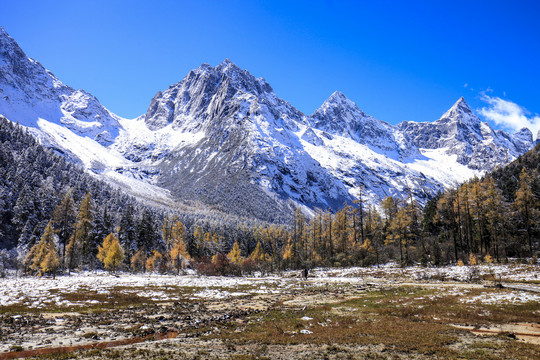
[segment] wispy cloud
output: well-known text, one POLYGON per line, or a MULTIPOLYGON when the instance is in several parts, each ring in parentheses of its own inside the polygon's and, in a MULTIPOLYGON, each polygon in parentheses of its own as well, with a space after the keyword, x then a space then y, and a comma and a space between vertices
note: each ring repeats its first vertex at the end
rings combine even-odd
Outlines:
POLYGON ((528 110, 513 102, 508 100, 502 99, 498 97, 493 97, 484 92, 481 97, 482 101, 486 102, 489 106, 479 109, 480 114, 500 126, 513 131, 517 131, 525 127, 530 129, 533 133, 535 139, 540 128, 540 116, 536 114, 532 115, 528 110))

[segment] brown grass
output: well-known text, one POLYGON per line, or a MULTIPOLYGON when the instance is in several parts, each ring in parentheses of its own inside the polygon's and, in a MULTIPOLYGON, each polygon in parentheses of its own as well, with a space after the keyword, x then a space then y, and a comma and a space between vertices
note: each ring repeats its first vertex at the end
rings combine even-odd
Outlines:
MULTIPOLYGON (((315 307, 304 311, 274 309, 264 314, 251 317, 248 325, 241 327, 231 323, 218 337, 239 344, 295 345, 300 344, 358 345, 383 344, 394 351, 404 354, 417 354, 437 358, 464 358, 468 359, 497 358, 540 358, 540 346, 520 343, 505 337, 491 338, 497 340, 463 343, 462 338, 475 338, 467 332, 453 328, 450 324, 457 323, 479 324, 507 323, 525 321, 540 322, 540 314, 536 311, 539 304, 533 303, 510 305, 484 305, 463 303, 458 300, 464 296, 437 294, 437 290, 428 290, 415 287, 398 288, 374 291, 339 303, 315 307), (311 334, 301 334, 302 329, 310 330, 311 334), (313 320, 302 320, 303 316, 310 316, 313 320)), ((479 289, 468 292, 467 297, 497 290, 479 289)))

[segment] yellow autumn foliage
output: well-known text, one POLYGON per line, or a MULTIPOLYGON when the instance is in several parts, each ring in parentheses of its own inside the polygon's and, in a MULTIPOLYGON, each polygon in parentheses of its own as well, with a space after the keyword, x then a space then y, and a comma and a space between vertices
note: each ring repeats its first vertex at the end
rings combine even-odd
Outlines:
POLYGON ((115 272, 118 267, 124 259, 124 252, 120 245, 118 238, 112 233, 111 233, 104 238, 102 245, 98 246, 98 253, 97 257, 103 264, 105 268, 110 271, 115 272))

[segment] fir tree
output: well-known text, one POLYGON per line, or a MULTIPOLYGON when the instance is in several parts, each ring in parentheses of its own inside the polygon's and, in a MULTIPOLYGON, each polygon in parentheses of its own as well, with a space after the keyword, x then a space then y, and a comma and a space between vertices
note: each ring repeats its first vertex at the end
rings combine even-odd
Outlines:
POLYGON ((519 214, 523 231, 525 234, 526 243, 528 244, 529 252, 532 256, 533 252, 533 233, 537 224, 540 214, 537 208, 537 204, 538 200, 532 190, 532 178, 524 167, 519 178, 519 186, 516 192, 514 205, 519 214))
POLYGON ((118 233, 119 240, 126 253, 126 260, 130 265, 132 257, 137 250, 137 229, 134 217, 134 209, 132 205, 128 204, 125 210, 122 214, 122 219, 121 217, 118 233))
POLYGON ((158 239, 159 235, 157 234, 156 227, 152 213, 147 209, 145 209, 142 214, 140 219, 137 225, 137 248, 144 251, 148 253, 153 249, 157 249, 159 245, 158 239))

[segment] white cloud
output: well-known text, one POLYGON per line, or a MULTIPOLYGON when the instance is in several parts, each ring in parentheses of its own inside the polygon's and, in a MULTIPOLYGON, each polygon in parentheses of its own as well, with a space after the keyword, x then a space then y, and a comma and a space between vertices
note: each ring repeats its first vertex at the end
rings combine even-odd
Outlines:
POLYGON ((500 126, 513 131, 518 131, 524 127, 529 128, 533 133, 535 139, 540 128, 540 116, 538 115, 531 116, 529 111, 517 104, 511 101, 502 99, 498 97, 493 97, 483 93, 481 99, 489 105, 479 110, 480 114, 500 126))

